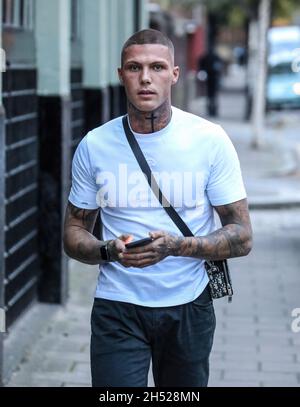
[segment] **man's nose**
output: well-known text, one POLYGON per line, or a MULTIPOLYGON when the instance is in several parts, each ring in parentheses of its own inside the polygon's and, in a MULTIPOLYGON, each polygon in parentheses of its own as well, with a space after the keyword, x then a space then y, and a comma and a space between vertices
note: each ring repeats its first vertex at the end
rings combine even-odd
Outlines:
POLYGON ((151 83, 151 77, 150 72, 148 68, 144 68, 141 72, 141 82, 144 83, 151 83))

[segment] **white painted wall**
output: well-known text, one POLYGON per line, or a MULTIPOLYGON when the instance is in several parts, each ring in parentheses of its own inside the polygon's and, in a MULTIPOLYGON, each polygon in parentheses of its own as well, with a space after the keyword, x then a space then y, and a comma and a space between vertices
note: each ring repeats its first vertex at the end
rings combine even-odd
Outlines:
POLYGON ((140 25, 139 30, 149 28, 149 13, 147 9, 147 6, 148 0, 140 0, 141 5, 140 8, 140 25))
POLYGON ((134 32, 134 21, 135 9, 134 11, 135 1, 133 0, 124 0, 122 3, 122 8, 120 8, 119 19, 119 24, 120 28, 118 46, 118 67, 120 66, 121 62, 121 51, 123 46, 126 41, 134 32))
POLYGON ((119 67, 119 59, 120 41, 119 37, 120 33, 119 18, 119 14, 121 13, 120 0, 110 0, 109 5, 109 55, 110 66, 109 73, 109 81, 111 85, 115 85, 119 83, 117 72, 117 68, 119 67))
POLYGON ((84 78, 83 76, 84 87, 91 88, 98 88, 105 87, 108 85, 110 77, 109 72, 109 66, 110 62, 109 57, 109 48, 110 44, 109 37, 109 28, 110 24, 109 17, 109 6, 110 0, 83 0, 83 28, 82 39, 83 48, 82 52, 83 56, 83 64, 84 78))
POLYGON ((36 29, 35 31, 36 37, 38 76, 38 95, 55 95, 64 96, 70 94, 70 0, 39 0, 35 2, 36 6, 36 29))

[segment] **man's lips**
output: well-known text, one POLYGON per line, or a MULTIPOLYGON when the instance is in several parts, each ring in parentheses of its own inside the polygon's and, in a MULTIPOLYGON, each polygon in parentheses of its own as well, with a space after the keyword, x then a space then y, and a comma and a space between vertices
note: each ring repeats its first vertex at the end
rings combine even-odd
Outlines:
POLYGON ((137 93, 140 95, 154 95, 155 93, 154 91, 148 90, 142 90, 137 93))

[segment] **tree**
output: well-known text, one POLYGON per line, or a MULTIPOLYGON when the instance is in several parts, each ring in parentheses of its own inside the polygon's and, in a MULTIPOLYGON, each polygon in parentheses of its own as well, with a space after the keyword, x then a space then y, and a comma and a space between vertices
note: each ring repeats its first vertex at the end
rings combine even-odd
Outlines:
MULTIPOLYGON (((238 0, 234 1, 230 0, 156 0, 156 3, 160 4, 163 8, 171 8, 174 6, 183 10, 188 11, 201 4, 205 5, 209 13, 214 14, 217 21, 220 25, 240 24, 240 27, 244 25, 245 20, 254 18, 257 19, 258 13, 259 0, 238 0)), ((296 7, 299 7, 299 0, 271 0, 271 12, 272 18, 282 17, 283 18, 291 18, 296 7)))
POLYGON ((253 105, 252 120, 253 130, 252 147, 258 148, 264 145, 264 140, 263 136, 264 130, 265 104, 265 90, 266 78, 267 40, 267 32, 270 22, 271 4, 271 0, 260 0, 258 20, 259 33, 259 43, 256 61, 257 65, 256 69, 257 77, 254 87, 253 96, 253 105))

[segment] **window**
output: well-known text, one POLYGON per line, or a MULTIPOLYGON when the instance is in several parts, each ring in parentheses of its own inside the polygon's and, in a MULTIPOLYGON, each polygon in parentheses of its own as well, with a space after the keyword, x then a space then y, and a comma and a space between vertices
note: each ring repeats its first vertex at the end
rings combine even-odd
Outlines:
POLYGON ((269 70, 270 74, 293 74, 292 67, 292 61, 287 62, 279 63, 271 67, 270 68, 269 70))
POLYGON ((33 30, 33 14, 34 0, 2 0, 2 18, 4 27, 16 28, 20 29, 33 30))

